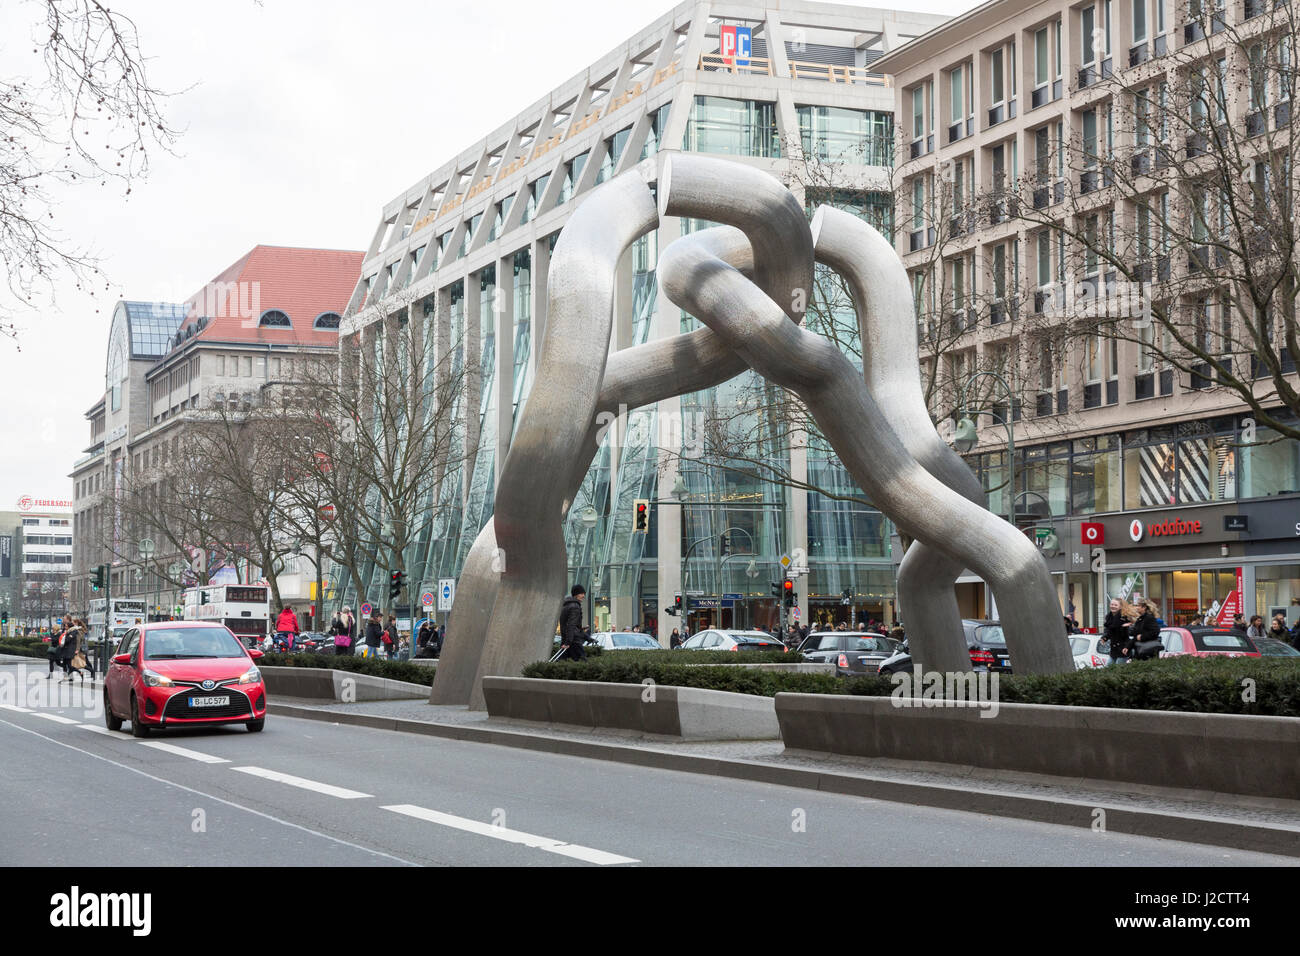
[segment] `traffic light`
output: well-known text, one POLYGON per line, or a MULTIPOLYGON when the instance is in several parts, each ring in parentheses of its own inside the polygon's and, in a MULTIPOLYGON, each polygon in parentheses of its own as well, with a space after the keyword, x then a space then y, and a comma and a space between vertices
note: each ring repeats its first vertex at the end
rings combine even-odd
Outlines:
POLYGON ((105 583, 106 569, 106 565, 98 565, 91 573, 90 580, 92 591, 99 591, 103 589, 105 583))
POLYGON ((781 583, 777 582, 770 582, 770 588, 773 595, 775 597, 779 600, 783 598, 783 587, 781 583))
POLYGON ((674 605, 664 609, 666 614, 673 616, 679 616, 682 608, 682 598, 680 594, 675 596, 674 605))
POLYGON ((397 599, 404 587, 404 573, 400 571, 393 571, 390 577, 390 599, 397 599))
POLYGON ((210 598, 210 594, 207 589, 200 589, 200 604, 205 605, 209 603, 210 598))
POLYGON ((7 609, 2 609, 4 610, 0 610, 0 626, 7 625, 9 618, 7 609))
POLYGON ((634 503, 634 520, 633 529, 635 532, 648 533, 648 511, 649 499, 636 499, 634 503))
POLYGON ((787 577, 783 582, 784 607, 790 608, 794 606, 795 600, 794 581, 787 577))
POLYGON ((726 556, 730 554, 729 537, 725 532, 720 537, 720 543, 719 556, 726 556))

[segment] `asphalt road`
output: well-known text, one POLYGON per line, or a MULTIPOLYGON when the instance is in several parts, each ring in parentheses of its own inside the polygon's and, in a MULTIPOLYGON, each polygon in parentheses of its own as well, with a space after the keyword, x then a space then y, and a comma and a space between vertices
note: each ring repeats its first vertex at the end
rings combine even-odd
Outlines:
POLYGON ((4 865, 460 865, 495 866, 606 865, 1012 865, 1127 866, 1292 865, 1289 858, 892 803, 806 790, 277 716, 269 717, 263 734, 249 734, 242 726, 156 734, 147 741, 104 728, 99 686, 30 688, 11 666, 0 672, 0 861, 4 865))

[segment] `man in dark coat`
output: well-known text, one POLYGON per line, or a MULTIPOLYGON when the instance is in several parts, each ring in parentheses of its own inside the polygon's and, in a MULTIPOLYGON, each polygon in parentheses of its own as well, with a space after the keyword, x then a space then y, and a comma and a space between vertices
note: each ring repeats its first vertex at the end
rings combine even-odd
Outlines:
POLYGON ((580 585, 574 585, 569 596, 563 601, 560 614, 560 624, 561 642, 567 649, 562 659, 579 661, 587 659, 583 645, 586 639, 582 624, 582 599, 585 595, 585 589, 580 585))
POLYGON ((372 612, 371 616, 366 625, 365 634, 365 643, 368 648, 367 656, 378 657, 381 649, 383 629, 381 622, 381 614, 377 610, 372 612))

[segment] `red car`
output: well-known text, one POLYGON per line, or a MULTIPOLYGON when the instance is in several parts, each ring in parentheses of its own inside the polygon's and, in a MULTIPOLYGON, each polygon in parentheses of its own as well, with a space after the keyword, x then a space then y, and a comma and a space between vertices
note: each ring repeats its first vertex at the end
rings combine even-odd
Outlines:
POLYGON ((1179 656, 1216 657, 1220 656, 1237 657, 1261 657, 1260 651, 1243 631, 1230 627, 1203 626, 1190 628, 1178 627, 1165 627, 1160 630, 1160 640, 1164 647, 1160 657, 1179 656))
POLYGON ((104 689, 105 723, 109 730, 120 731, 123 720, 129 720, 134 737, 147 737, 152 729, 243 722, 252 733, 264 729, 267 698, 263 678, 254 661, 262 656, 261 650, 247 650, 226 626, 209 622, 151 622, 127 630, 106 674, 104 689))

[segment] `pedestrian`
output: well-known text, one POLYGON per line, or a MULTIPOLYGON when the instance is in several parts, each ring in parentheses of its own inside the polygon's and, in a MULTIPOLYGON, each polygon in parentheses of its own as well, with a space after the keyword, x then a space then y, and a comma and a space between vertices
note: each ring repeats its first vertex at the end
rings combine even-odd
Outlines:
POLYGON ((400 639, 394 615, 390 614, 387 619, 387 623, 381 635, 381 642, 386 653, 387 659, 393 659, 396 655, 400 639))
POLYGON ((1232 626, 1239 630, 1245 631, 1247 628, 1247 623, 1244 614, 1238 613, 1234 617, 1232 626))
POLYGON ((1158 657, 1160 642, 1159 637, 1160 625, 1156 616, 1156 607, 1150 600, 1144 600, 1141 606, 1141 613, 1128 629, 1132 645, 1132 659, 1137 660, 1158 657))
POLYGON ((427 647, 432 639, 433 630, 426 619, 421 625, 418 633, 417 642, 417 649, 421 652, 427 647))
POLYGON ((1121 601, 1113 598, 1109 604, 1109 610, 1103 624, 1102 635, 1109 645, 1109 653, 1112 665, 1131 660, 1131 645, 1128 628, 1129 623, 1123 614, 1121 601))
POLYGON ((564 599, 561 607, 559 624, 560 628, 561 642, 565 647, 565 651, 561 659, 566 660, 583 661, 587 659, 583 645, 586 639, 582 624, 582 600, 585 595, 585 589, 576 583, 571 589, 570 596, 564 599))
POLYGON ((670 637, 670 649, 680 647, 683 642, 679 631, 677 628, 673 628, 670 637))
POLYGON ((1259 615, 1254 615, 1250 618, 1248 627, 1246 628, 1247 636, 1251 638, 1261 638, 1266 636, 1263 618, 1259 615))
POLYGON ((88 628, 85 621, 80 619, 74 619, 75 642, 72 654, 70 658, 68 675, 66 679, 71 680, 71 671, 75 671, 84 679, 88 671, 91 681, 95 679, 95 671, 87 656, 88 636, 88 628))
POLYGON ((1273 616, 1271 624, 1265 636, 1290 643, 1289 642, 1289 631, 1286 625, 1285 618, 1282 613, 1278 613, 1273 616))
POLYGON ((279 614, 276 626, 276 643, 287 652, 292 652, 295 639, 299 631, 299 627, 297 617, 290 605, 285 605, 279 614))
POLYGON ((65 674, 63 681, 70 681, 72 674, 72 662, 78 651, 80 632, 74 619, 69 617, 65 619, 68 625, 59 638, 58 660, 65 674))
POLYGON ((363 656, 374 657, 379 656, 384 628, 381 623, 381 613, 375 609, 366 625, 364 642, 366 649, 363 656))
POLYGON ((52 678, 56 665, 63 666, 60 659, 61 641, 62 635, 57 636, 50 636, 47 648, 47 656, 49 663, 49 670, 47 674, 47 680, 52 678))

